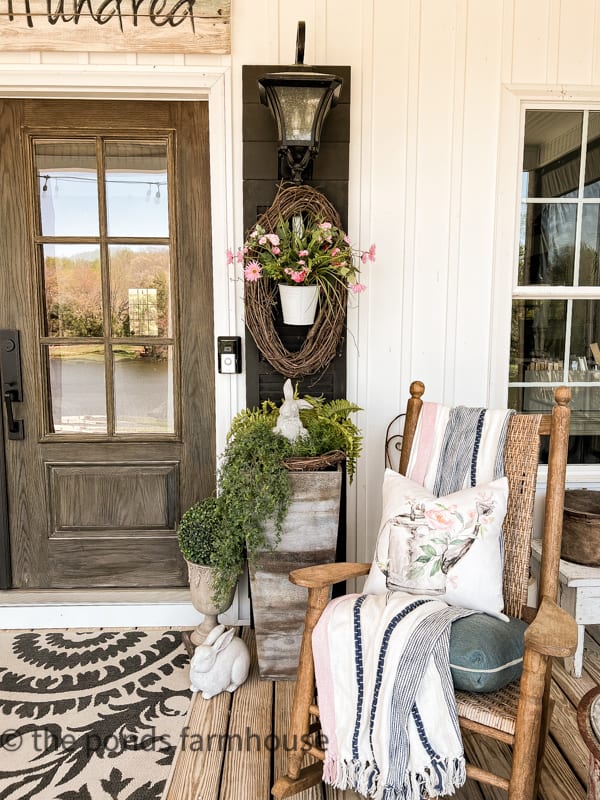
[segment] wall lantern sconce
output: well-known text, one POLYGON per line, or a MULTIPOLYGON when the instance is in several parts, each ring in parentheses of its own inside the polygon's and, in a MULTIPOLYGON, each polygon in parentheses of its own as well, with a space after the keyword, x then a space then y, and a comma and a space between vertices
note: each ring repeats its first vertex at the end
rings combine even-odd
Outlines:
POLYGON ((276 120, 278 129, 280 165, 280 178, 284 177, 282 167, 286 167, 294 183, 301 184, 305 173, 319 150, 322 126, 329 111, 338 102, 343 82, 340 77, 330 74, 314 72, 311 67, 303 65, 304 56, 305 22, 299 21, 297 33, 295 70, 266 74, 257 80, 261 103, 268 106, 276 120))

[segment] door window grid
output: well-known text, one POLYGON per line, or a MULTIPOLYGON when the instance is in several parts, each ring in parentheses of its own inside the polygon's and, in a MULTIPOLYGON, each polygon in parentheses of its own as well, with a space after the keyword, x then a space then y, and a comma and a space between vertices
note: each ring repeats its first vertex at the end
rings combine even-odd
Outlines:
POLYGON ((528 122, 539 125, 543 113, 549 125, 573 112, 527 110, 523 154, 522 196, 519 259, 515 267, 509 381, 509 405, 525 411, 545 411, 551 404, 554 387, 566 383, 572 388, 572 445, 569 459, 571 463, 600 462, 600 352, 597 348, 600 335, 600 282, 598 278, 598 259, 600 252, 600 230, 598 210, 600 202, 600 171, 597 166, 600 141, 600 115, 586 110, 577 113, 581 121, 579 135, 574 139, 573 128, 562 136, 562 141, 571 140, 570 152, 561 152, 560 135, 549 145, 555 149, 555 158, 536 168, 533 178, 527 163, 532 146, 528 138, 528 122), (552 245, 564 240, 567 232, 572 239, 570 254, 571 263, 564 263, 570 247, 565 246, 555 262, 563 261, 557 275, 550 267, 545 275, 543 265, 552 266, 552 245), (577 182, 573 187, 573 162, 578 159, 577 182), (573 231, 568 222, 568 209, 575 211, 573 231), (539 177, 546 168, 545 192, 536 191, 545 181, 539 177), (585 270, 581 259, 584 252, 586 256, 585 270), (531 267, 539 256, 538 269, 531 267))
MULTIPOLYGON (((173 438, 179 428, 178 412, 173 387, 179 383, 177 364, 173 293, 173 236, 172 211, 167 188, 172 169, 173 152, 171 135, 151 142, 147 138, 120 140, 116 137, 79 137, 75 140, 31 136, 31 149, 37 185, 35 238, 42 277, 40 299, 42 369, 46 376, 46 431, 55 439, 57 435, 132 438, 152 436, 173 438), (69 247, 80 250, 95 249, 102 285, 95 312, 100 324, 86 328, 79 319, 75 330, 52 329, 49 307, 46 248, 57 250, 69 247), (71 235, 51 236, 44 221, 43 199, 52 188, 75 183, 62 162, 56 170, 42 169, 36 146, 51 160, 52 148, 65 151, 57 161, 68 162, 69 156, 92 143, 94 148, 97 188, 99 235, 80 235, 75 225, 71 235), (147 235, 126 236, 128 222, 113 215, 116 236, 108 236, 106 181, 112 181, 119 187, 143 190, 144 202, 163 203, 165 225, 152 226, 168 236, 151 236, 148 229, 134 232, 147 235), (103 373, 105 413, 85 414, 85 390, 77 390, 77 383, 86 388, 98 381, 99 361, 104 363, 103 373), (135 161, 136 152, 141 163, 162 161, 155 173, 127 175, 127 159, 135 161), (125 270, 121 294, 121 318, 117 320, 117 272, 125 270), (84 371, 92 366, 95 361, 94 381, 85 380, 84 371), (83 381, 75 382, 68 377, 78 369, 83 381), (105 169, 107 152, 113 156, 110 171, 105 169)), ((133 200, 121 197, 122 213, 130 210, 135 223, 133 200)), ((92 405, 98 408, 97 390, 92 405)))

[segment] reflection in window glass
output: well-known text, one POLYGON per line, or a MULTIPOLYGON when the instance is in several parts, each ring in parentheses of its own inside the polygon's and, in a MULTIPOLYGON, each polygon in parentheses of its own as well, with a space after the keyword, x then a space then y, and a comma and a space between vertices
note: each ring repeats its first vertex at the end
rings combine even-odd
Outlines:
POLYGON ((582 218, 579 275, 578 285, 585 286, 600 286, 600 271, 599 267, 600 253, 600 204, 585 204, 582 209, 582 218))
POLYGON ((600 365, 596 363, 593 353, 600 354, 600 302, 592 299, 573 300, 572 307, 572 313, 569 362, 571 371, 570 380, 577 381, 600 381, 600 365))
POLYGON ((105 391, 104 347, 98 344, 90 345, 53 345, 46 348, 48 362, 49 386, 53 432, 58 433, 88 433, 107 434, 107 421, 105 391))
POLYGON ((100 254, 98 245, 51 245, 45 244, 43 248, 45 311, 46 335, 60 337, 95 337, 103 335, 102 297, 100 254))
POLYGON ((573 203, 522 203, 521 210, 519 265, 519 285, 573 285, 577 205, 573 203))
POLYGON ((168 215, 167 155, 166 142, 148 143, 130 141, 126 142, 107 142, 105 147, 106 192, 108 235, 112 237, 165 237, 169 236, 168 215))
POLYGON ((34 146, 35 165, 38 183, 38 194, 42 236, 86 237, 99 235, 97 170, 95 142, 74 140, 61 142, 37 140, 34 146))
POLYGON ((584 189, 584 197, 589 198, 596 198, 600 197, 600 113, 596 113, 590 112, 588 118, 588 129, 584 189))
POLYGON ((170 269, 169 248, 165 246, 136 246, 114 245, 109 247, 112 316, 113 336, 170 336, 170 269))
POLYGON ((547 198, 575 196, 578 189, 581 158, 582 112, 536 110, 530 108, 526 113, 522 184, 525 197, 542 197, 547 198))
POLYGON ((114 345, 113 350, 115 394, 115 433, 173 433, 175 428, 174 423, 173 398, 173 348, 165 346, 136 346, 114 345))
POLYGON ((562 381, 565 347, 565 327, 567 304, 566 300, 534 300, 514 299, 513 303, 511 331, 511 348, 509 382, 538 381, 540 372, 556 371, 556 380, 562 381))

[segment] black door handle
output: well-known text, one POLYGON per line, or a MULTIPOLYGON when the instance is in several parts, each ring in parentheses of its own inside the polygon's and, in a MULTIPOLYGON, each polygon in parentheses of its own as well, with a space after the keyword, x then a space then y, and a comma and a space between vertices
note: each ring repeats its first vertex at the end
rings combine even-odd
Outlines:
POLYGON ((13 402, 17 401, 18 397, 18 393, 16 389, 8 389, 4 391, 4 400, 6 408, 7 422, 7 433, 9 439, 18 440, 24 439, 24 431, 23 420, 15 420, 13 412, 13 402))

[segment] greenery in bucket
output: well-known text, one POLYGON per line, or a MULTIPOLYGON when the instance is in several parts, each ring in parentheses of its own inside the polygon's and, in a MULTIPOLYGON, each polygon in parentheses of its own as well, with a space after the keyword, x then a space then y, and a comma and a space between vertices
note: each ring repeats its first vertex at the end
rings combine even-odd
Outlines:
MULTIPOLYGON (((346 459, 348 475, 352 481, 361 444, 360 431, 349 416, 361 409, 343 398, 327 402, 323 398, 305 397, 307 408, 299 412, 307 435, 292 441, 274 431, 280 410, 272 401, 265 401, 257 408, 243 410, 233 419, 218 473, 218 495, 210 511, 210 521, 214 524, 208 565, 216 569, 213 581, 215 602, 222 599, 239 576, 246 556, 252 568, 256 566, 259 551, 268 547, 264 523, 271 521, 274 526, 276 544, 280 539, 291 498, 291 492, 286 459, 311 459, 341 450, 339 460, 346 459)), ((185 557, 185 553, 180 535, 180 546, 185 557)))

